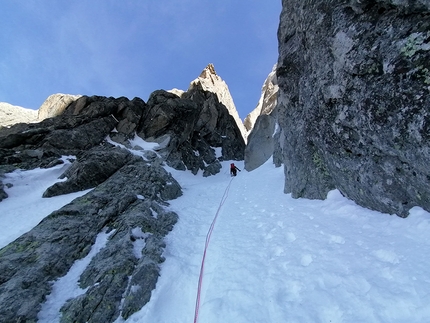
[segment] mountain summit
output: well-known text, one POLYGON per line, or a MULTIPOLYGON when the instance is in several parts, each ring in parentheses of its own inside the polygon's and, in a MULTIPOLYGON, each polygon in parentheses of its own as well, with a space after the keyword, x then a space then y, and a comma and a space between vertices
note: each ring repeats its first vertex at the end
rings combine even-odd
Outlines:
POLYGON ((197 78, 190 83, 189 90, 196 88, 200 88, 205 91, 215 93, 221 103, 225 105, 229 113, 234 119, 244 139, 246 138, 246 131, 242 121, 240 118, 228 87, 225 81, 216 73, 214 65, 210 63, 206 67, 197 78))

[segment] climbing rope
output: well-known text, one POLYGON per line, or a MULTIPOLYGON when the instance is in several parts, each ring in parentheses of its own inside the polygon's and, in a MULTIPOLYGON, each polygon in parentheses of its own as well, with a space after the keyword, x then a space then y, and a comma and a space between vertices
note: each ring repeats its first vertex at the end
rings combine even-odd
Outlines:
POLYGON ((214 218, 209 229, 207 234, 206 239, 201 265, 199 278, 198 285, 196 301, 195 310, 194 323, 197 323, 199 314, 200 304, 201 290, 204 272, 204 268, 206 255, 211 236, 217 219, 220 211, 226 200, 228 196, 228 194, 232 181, 234 178, 233 176, 229 183, 224 192, 224 194, 222 198, 214 218))

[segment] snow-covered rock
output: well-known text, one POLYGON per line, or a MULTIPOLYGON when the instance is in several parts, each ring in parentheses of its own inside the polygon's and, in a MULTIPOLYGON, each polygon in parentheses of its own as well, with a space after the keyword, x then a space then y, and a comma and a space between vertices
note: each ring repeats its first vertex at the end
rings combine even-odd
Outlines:
POLYGON ((184 90, 176 89, 178 88, 174 88, 172 89, 168 91, 166 91, 174 94, 180 97, 182 97, 182 96, 185 92, 184 90))
POLYGON ((19 106, 15 106, 11 104, 4 102, 0 102, 0 127, 5 126, 9 126, 18 123, 29 123, 37 121, 38 114, 36 110, 28 109, 19 106))

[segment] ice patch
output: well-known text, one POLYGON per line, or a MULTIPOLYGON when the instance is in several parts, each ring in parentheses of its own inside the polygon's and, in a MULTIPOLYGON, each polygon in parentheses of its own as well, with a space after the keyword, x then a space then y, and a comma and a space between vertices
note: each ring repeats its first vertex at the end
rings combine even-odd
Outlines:
POLYGON ((154 150, 158 148, 159 146, 159 144, 155 142, 148 142, 144 140, 137 135, 135 135, 133 139, 129 140, 131 147, 139 147, 145 150, 154 150))
POLYGON ((151 208, 150 209, 150 210, 152 214, 152 215, 156 220, 158 217, 158 213, 151 208))
POLYGON ((210 147, 215 150, 215 154, 216 158, 222 157, 222 147, 210 147))
POLYGON ((133 252, 134 256, 138 259, 142 258, 142 250, 145 248, 146 244, 146 238, 147 238, 152 234, 143 232, 141 228, 140 227, 136 227, 131 230, 132 235, 133 239, 133 252))

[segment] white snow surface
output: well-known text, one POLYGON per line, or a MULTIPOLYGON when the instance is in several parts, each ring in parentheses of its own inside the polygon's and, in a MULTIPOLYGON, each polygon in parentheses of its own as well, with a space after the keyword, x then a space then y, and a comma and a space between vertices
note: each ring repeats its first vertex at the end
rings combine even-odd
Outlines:
POLYGON ((17 170, 11 173, 6 174, 3 180, 3 184, 12 184, 13 186, 9 188, 5 187, 5 191, 9 197, 0 202, 0 219, 1 223, 0 230, 0 248, 5 246, 38 224, 41 220, 52 212, 71 202, 74 199, 87 193, 89 190, 74 193, 63 196, 59 196, 48 198, 42 198, 44 191, 56 182, 61 181, 57 178, 71 165, 70 159, 75 158, 70 156, 63 157, 64 164, 47 169, 41 169, 39 168, 27 171, 17 170))
MULTIPOLYGON (((430 322, 430 214, 419 208, 412 208, 409 217, 405 219, 365 209, 346 199, 337 191, 330 192, 327 200, 292 199, 290 195, 283 193, 284 174, 282 168, 274 168, 270 161, 252 172, 241 171, 232 181, 228 171, 229 161, 225 161, 220 174, 206 178, 167 168, 183 187, 183 196, 170 202, 170 209, 179 215, 179 221, 166 238, 165 262, 161 264, 161 275, 149 303, 127 320, 117 319, 116 323, 145 322, 160 323, 193 322, 200 268, 207 233, 231 180, 231 185, 214 227, 206 257, 198 321, 202 323, 297 322, 352 322, 430 322)), ((47 214, 72 200, 73 195, 46 199, 41 199, 41 192, 56 181, 62 171, 60 167, 9 174, 7 180, 15 185, 7 191, 10 197, 0 203, 1 241, 3 246, 34 226, 47 214), (57 199, 58 205, 50 205, 57 199)), ((59 322, 55 312, 64 302, 64 297, 52 297, 54 290, 39 315, 39 323, 59 322)), ((61 282, 63 291, 76 291, 77 282, 75 278, 61 282)), ((85 268, 87 261, 77 261, 71 270, 74 274, 85 268)), ((106 234, 92 248, 97 251, 105 245, 106 234)), ((243 163, 234 162, 239 168, 243 169, 243 163)))

